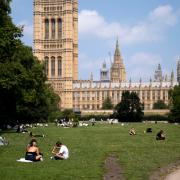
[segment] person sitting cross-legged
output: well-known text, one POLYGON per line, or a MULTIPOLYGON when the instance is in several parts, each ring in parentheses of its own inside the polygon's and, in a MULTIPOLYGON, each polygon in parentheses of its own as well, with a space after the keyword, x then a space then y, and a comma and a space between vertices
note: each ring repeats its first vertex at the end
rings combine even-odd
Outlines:
POLYGON ((156 138, 156 140, 165 140, 165 136, 163 130, 161 130, 157 133, 156 138))
POLYGON ((136 132, 134 128, 132 128, 129 130, 129 134, 132 135, 136 135, 136 132))
POLYGON ((41 160, 42 162, 42 155, 40 155, 39 150, 38 146, 37 148, 37 143, 35 139, 32 139, 28 146, 27 145, 26 151, 25 160, 36 161, 40 161, 41 160))
POLYGON ((51 157, 51 159, 60 160, 68 159, 69 157, 69 152, 68 148, 59 141, 56 143, 56 145, 53 149, 52 153, 54 154, 54 157, 51 157))

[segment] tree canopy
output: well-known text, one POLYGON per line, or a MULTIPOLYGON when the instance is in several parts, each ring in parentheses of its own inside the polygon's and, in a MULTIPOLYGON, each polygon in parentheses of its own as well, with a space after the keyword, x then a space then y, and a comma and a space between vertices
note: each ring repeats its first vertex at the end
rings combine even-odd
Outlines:
POLYGON ((46 77, 44 73, 44 65, 42 64, 33 56, 31 48, 26 46, 22 43, 20 39, 22 35, 22 28, 16 27, 12 22, 10 15, 11 10, 10 7, 10 0, 0 0, 0 113, 0 125, 15 123, 18 119, 19 122, 30 121, 34 121, 47 120, 48 115, 53 108, 57 108, 58 100, 59 100, 58 96, 54 94, 53 90, 46 84, 46 77))
POLYGON ((163 100, 159 100, 153 104, 153 109, 168 109, 168 105, 165 104, 163 100))
POLYGON ((104 101, 102 105, 102 109, 106 110, 111 109, 113 109, 113 105, 110 97, 108 96, 104 101))
POLYGON ((180 86, 175 86, 173 90, 172 89, 170 93, 171 99, 171 105, 170 114, 170 118, 172 122, 179 122, 180 124, 180 86))
POLYGON ((122 98, 121 102, 117 104, 114 110, 114 117, 118 118, 120 120, 118 121, 130 122, 134 122, 141 121, 144 115, 143 110, 143 104, 141 103, 139 98, 137 94, 134 92, 132 92, 126 91, 122 93, 122 98))

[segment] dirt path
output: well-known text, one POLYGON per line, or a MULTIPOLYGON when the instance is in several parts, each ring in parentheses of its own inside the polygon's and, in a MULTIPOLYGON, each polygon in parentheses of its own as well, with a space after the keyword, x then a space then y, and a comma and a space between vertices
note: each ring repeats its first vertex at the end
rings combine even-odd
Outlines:
POLYGON ((180 180, 180 169, 176 170, 176 171, 172 173, 167 176, 166 176, 165 180, 180 180))
POLYGON ((106 173, 103 178, 103 180, 124 180, 124 178, 123 178, 121 169, 118 163, 117 162, 117 158, 114 154, 110 154, 112 155, 109 155, 105 161, 105 165, 106 173))
POLYGON ((150 178, 150 180, 180 180, 180 161, 177 161, 179 162, 169 164, 168 166, 160 168, 156 171, 154 172, 150 178))

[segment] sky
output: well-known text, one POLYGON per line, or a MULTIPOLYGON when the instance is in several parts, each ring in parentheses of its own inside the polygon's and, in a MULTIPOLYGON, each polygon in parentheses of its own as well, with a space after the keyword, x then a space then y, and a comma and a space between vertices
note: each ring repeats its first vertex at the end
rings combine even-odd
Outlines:
MULTIPOLYGON (((137 82, 141 77, 143 81, 149 81, 150 77, 153 79, 155 70, 160 62, 164 76, 168 74, 169 76, 173 69, 176 77, 177 62, 180 57, 180 0, 100 0, 79 0, 79 35, 79 79, 89 79, 92 72, 95 81, 100 79, 100 69, 104 60, 107 64, 108 68, 110 68, 115 49, 116 40, 119 39, 120 50, 126 70, 127 76, 127 80, 131 79, 133 82, 137 82)), ((22 39, 26 45, 33 46, 33 0, 12 0, 11 6, 13 22, 18 25, 24 25, 24 36, 22 39)))

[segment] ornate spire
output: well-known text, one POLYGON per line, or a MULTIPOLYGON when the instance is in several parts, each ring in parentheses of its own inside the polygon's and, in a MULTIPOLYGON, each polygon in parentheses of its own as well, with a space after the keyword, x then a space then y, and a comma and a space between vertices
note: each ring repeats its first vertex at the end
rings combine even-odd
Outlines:
POLYGON ((168 75, 166 73, 164 80, 166 83, 168 80, 168 75))
POLYGON ((159 63, 158 66, 156 70, 155 69, 154 80, 156 82, 161 82, 163 79, 161 66, 159 63))
POLYGON ((171 81, 174 81, 174 71, 172 69, 171 76, 171 81))
POLYGON ((180 86, 180 59, 178 60, 177 71, 177 80, 180 86))
POLYGON ((116 56, 120 56, 120 52, 118 38, 116 42, 115 57, 116 56))
POLYGON ((126 81, 126 75, 125 68, 123 62, 123 60, 120 53, 118 38, 116 42, 116 47, 114 55, 114 60, 111 66, 111 81, 116 83, 118 82, 122 82, 126 81))
POLYGON ((161 71, 161 66, 162 65, 158 64, 158 70, 161 71))
POLYGON ((91 71, 90 77, 90 81, 93 81, 93 75, 91 71))
POLYGON ((142 83, 142 79, 141 76, 139 82, 142 83))
POLYGON ((104 60, 102 67, 104 69, 106 69, 106 61, 104 60))
POLYGON ((152 78, 150 76, 150 83, 152 83, 152 78))
POLYGON ((150 86, 152 86, 152 78, 150 76, 149 85, 150 86))

